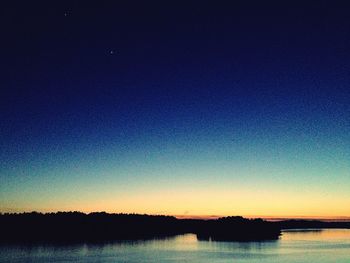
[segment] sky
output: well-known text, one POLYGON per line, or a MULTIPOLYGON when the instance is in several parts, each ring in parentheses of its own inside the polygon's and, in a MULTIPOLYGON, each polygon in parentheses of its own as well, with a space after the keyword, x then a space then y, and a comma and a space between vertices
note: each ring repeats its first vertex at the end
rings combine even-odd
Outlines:
POLYGON ((1 31, 0 138, 0 212, 48 211, 97 211, 178 215, 209 215, 345 217, 350 215, 350 21, 349 17, 350 5, 347 1, 196 1, 33 1, 11 2, 2 5, 0 12, 1 31))

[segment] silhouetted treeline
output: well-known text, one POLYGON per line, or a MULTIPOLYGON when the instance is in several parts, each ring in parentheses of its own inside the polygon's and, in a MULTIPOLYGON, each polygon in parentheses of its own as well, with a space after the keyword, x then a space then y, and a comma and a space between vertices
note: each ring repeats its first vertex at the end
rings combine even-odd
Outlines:
POLYGON ((170 236, 187 233, 195 233, 201 239, 224 240, 252 240, 277 239, 281 231, 278 226, 262 220, 250 220, 239 217, 235 217, 223 218, 215 220, 205 220, 177 219, 171 216, 157 216, 130 214, 120 214, 94 213, 86 214, 78 212, 67 212, 49 213, 45 214, 33 212, 32 213, 10 214, 4 214, 0 215, 0 241, 6 242, 94 242, 118 240, 128 240, 157 238, 170 236))
POLYGON ((257 241, 266 240, 276 240, 280 235, 281 229, 312 228, 350 228, 350 222, 329 222, 298 220, 291 220, 276 222, 268 222, 261 219, 246 219, 242 217, 228 217, 211 220, 187 219, 177 219, 171 216, 157 216, 133 214, 108 214, 103 212, 86 214, 78 212, 67 212, 49 213, 45 214, 33 212, 32 213, 10 214, 0 214, 0 242, 102 242, 118 240, 130 240, 159 238, 181 234, 190 233, 197 234, 198 239, 205 240, 257 241))
POLYGON ((12 214, 6 214, 0 215, 0 240, 5 241, 20 241, 25 242, 42 241, 67 242, 94 241, 94 242, 124 239, 143 239, 168 236, 182 233, 182 230, 175 217, 165 216, 155 216, 131 214, 108 214, 103 212, 86 214, 78 212, 67 212, 49 213, 45 214, 33 212, 32 213, 12 214))
POLYGON ((227 241, 231 240, 242 241, 250 241, 273 240, 278 239, 279 235, 280 237, 281 230, 278 225, 274 224, 275 223, 265 221, 261 219, 248 219, 241 217, 237 216, 235 217, 230 217, 220 218, 216 220, 210 220, 198 222, 196 229, 197 238, 201 240, 227 241))

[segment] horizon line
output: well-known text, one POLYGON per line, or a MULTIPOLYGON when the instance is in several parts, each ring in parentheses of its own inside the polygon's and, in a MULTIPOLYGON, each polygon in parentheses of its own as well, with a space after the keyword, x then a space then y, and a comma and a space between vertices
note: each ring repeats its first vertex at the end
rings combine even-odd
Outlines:
POLYGON ((104 210, 96 211, 91 211, 67 210, 44 211, 42 210, 22 210, 22 211, 15 209, 5 209, 2 211, 0 211, 0 214, 4 214, 9 213, 9 214, 20 213, 32 213, 30 212, 45 213, 72 212, 79 212, 87 214, 94 213, 98 213, 103 212, 111 214, 130 214, 151 215, 155 215, 172 216, 178 219, 202 219, 206 220, 215 219, 232 216, 241 216, 245 218, 252 219, 260 218, 269 221, 276 221, 297 219, 306 220, 311 220, 334 221, 350 221, 350 216, 321 216, 299 215, 246 215, 242 214, 242 215, 237 214, 227 215, 212 214, 207 215, 183 214, 154 213, 125 212, 120 212, 102 211, 104 210))

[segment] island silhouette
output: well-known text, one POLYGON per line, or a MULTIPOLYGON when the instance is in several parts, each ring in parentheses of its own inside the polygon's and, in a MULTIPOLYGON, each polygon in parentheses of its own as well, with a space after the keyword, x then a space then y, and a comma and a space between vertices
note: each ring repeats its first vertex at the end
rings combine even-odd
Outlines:
POLYGON ((350 228, 350 222, 325 222, 314 220, 287 220, 275 222, 271 222, 260 219, 248 219, 240 216, 226 217, 215 219, 178 219, 172 216, 131 214, 111 214, 103 212, 96 212, 87 214, 80 212, 68 212, 46 213, 30 212, 32 213, 10 213, 0 214, 0 242, 21 242, 25 243, 42 242, 104 242, 122 240, 139 240, 161 238, 182 234, 191 233, 196 234, 199 240, 228 241, 252 241, 277 240, 281 234, 282 229, 330 228, 350 228))

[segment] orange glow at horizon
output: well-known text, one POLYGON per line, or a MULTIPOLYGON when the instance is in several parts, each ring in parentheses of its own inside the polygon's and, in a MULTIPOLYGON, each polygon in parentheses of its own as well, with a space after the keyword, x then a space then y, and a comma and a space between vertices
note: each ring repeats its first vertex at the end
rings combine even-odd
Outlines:
POLYGON ((195 189, 193 191, 186 189, 181 190, 163 190, 131 195, 114 195, 112 191, 97 195, 83 196, 79 193, 79 198, 66 197, 59 199, 46 199, 36 203, 29 200, 28 203, 16 204, 11 205, 19 207, 24 211, 40 211, 44 212, 67 211, 79 211, 88 213, 95 211, 104 211, 112 213, 131 213, 173 215, 183 217, 189 216, 208 217, 233 216, 238 215, 247 217, 282 218, 345 218, 350 216, 350 200, 340 196, 334 197, 312 194, 295 195, 294 193, 286 191, 282 192, 274 191, 274 192, 262 190, 244 190, 210 189, 212 191, 195 189))

